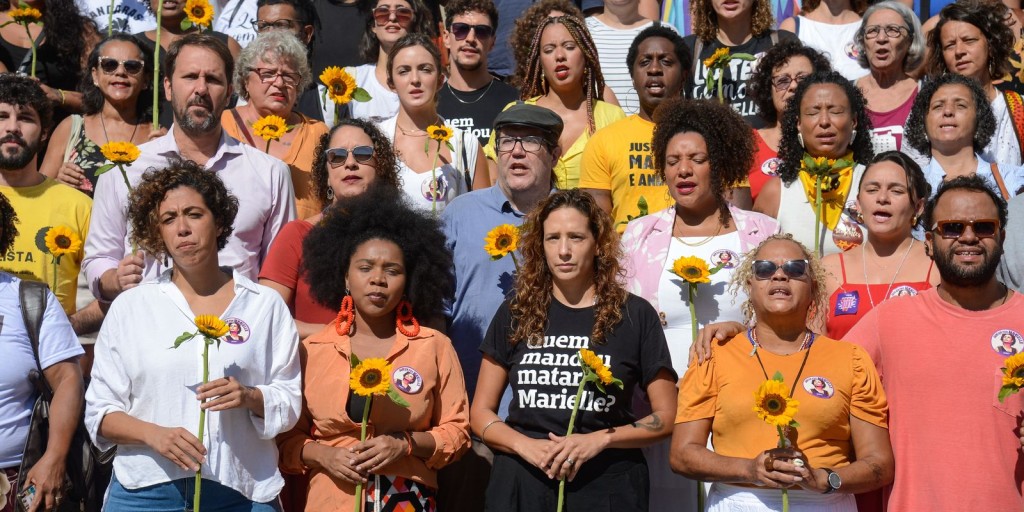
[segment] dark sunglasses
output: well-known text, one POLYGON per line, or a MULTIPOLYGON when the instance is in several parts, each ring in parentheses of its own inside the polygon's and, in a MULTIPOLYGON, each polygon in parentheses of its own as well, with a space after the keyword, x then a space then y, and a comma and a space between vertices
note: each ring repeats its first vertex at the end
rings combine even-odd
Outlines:
POLYGON ((413 10, 407 7, 398 7, 393 9, 383 6, 375 8, 372 12, 375 22, 377 26, 385 26, 390 20, 393 14, 397 24, 403 28, 407 28, 412 22, 414 14, 413 10))
POLYGON ((369 161, 374 156, 374 150, 372 146, 354 146, 351 150, 344 148, 334 148, 327 150, 326 154, 328 163, 333 167, 337 167, 344 164, 347 160, 350 153, 355 158, 356 162, 365 163, 369 161))
POLYGON ((942 238, 951 239, 957 239, 963 236, 968 226, 971 227, 975 237, 980 238, 994 238, 999 229, 1000 223, 998 219, 978 219, 976 220, 950 220, 938 221, 931 231, 937 232, 942 238))
MULTIPOLYGON (((786 261, 780 266, 787 277, 795 279, 803 277, 807 274, 809 263, 807 259, 796 259, 786 261)), ((772 278, 780 267, 774 261, 766 260, 755 260, 753 263, 753 272, 756 279, 763 280, 767 280, 772 278)))
POLYGON ((138 75, 143 71, 144 67, 143 61, 131 59, 127 60, 120 60, 110 57, 101 56, 98 61, 99 67, 105 74, 114 74, 120 66, 124 66, 125 72, 130 75, 138 75))
POLYGON ((488 39, 493 36, 494 30, 490 25, 473 25, 457 22, 452 24, 450 30, 457 40, 463 40, 467 38, 471 30, 473 30, 477 39, 488 39))

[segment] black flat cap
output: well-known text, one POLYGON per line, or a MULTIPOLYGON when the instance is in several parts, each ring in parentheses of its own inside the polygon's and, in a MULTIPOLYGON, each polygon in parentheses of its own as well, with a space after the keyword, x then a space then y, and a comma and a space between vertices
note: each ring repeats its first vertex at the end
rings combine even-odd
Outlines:
POLYGON ((494 128, 496 132, 506 126, 524 126, 537 128, 547 132, 549 140, 556 143, 561 135, 564 125, 560 117, 549 109, 535 105, 519 102, 499 114, 495 119, 494 128))

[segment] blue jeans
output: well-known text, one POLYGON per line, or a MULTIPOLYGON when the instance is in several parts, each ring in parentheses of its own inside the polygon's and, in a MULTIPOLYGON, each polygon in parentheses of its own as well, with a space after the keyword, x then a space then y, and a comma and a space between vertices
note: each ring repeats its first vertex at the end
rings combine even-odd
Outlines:
MULTIPOLYGON (((133 490, 123 487, 114 474, 112 478, 104 508, 104 512, 175 512, 190 511, 193 503, 194 478, 181 479, 133 490)), ((201 508, 202 512, 282 512, 278 498, 266 503, 258 503, 249 500, 239 492, 213 481, 203 479, 202 484, 201 508)))

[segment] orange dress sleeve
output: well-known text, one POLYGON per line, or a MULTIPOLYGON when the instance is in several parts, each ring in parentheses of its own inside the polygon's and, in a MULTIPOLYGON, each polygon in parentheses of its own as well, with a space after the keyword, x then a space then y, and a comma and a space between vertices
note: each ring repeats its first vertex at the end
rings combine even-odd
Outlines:
POLYGON ((878 373, 871 359, 863 348, 855 345, 852 358, 853 380, 850 409, 850 415, 883 428, 888 428, 887 399, 878 373))
MULTIPOLYGON (((676 423, 680 423, 715 417, 718 406, 718 399, 719 389, 716 374, 716 359, 712 357, 701 364, 692 362, 679 383, 676 423)), ((728 343, 737 343, 741 341, 734 339, 728 343)))
POLYGON ((435 450, 431 457, 425 461, 428 468, 437 470, 455 460, 472 445, 469 435, 469 405, 461 365, 449 339, 438 332, 439 339, 437 360, 439 393, 434 405, 433 415, 437 419, 437 425, 428 431, 435 441, 435 450))

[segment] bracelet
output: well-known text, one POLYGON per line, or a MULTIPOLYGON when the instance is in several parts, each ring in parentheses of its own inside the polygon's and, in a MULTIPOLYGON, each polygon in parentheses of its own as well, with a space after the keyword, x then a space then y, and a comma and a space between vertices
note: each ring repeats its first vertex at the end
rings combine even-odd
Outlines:
POLYGON ((504 421, 499 418, 491 421, 485 425, 485 426, 482 430, 480 436, 480 440, 485 443, 486 443, 485 436, 486 432, 490 427, 496 423, 503 422, 504 421))
POLYGON ((65 92, 61 89, 57 89, 57 90, 61 97, 61 105, 65 105, 66 99, 65 92))
POLYGON ((406 456, 411 456, 413 451, 413 440, 411 434, 407 431, 402 431, 403 435, 404 435, 407 442, 407 449, 406 456))

